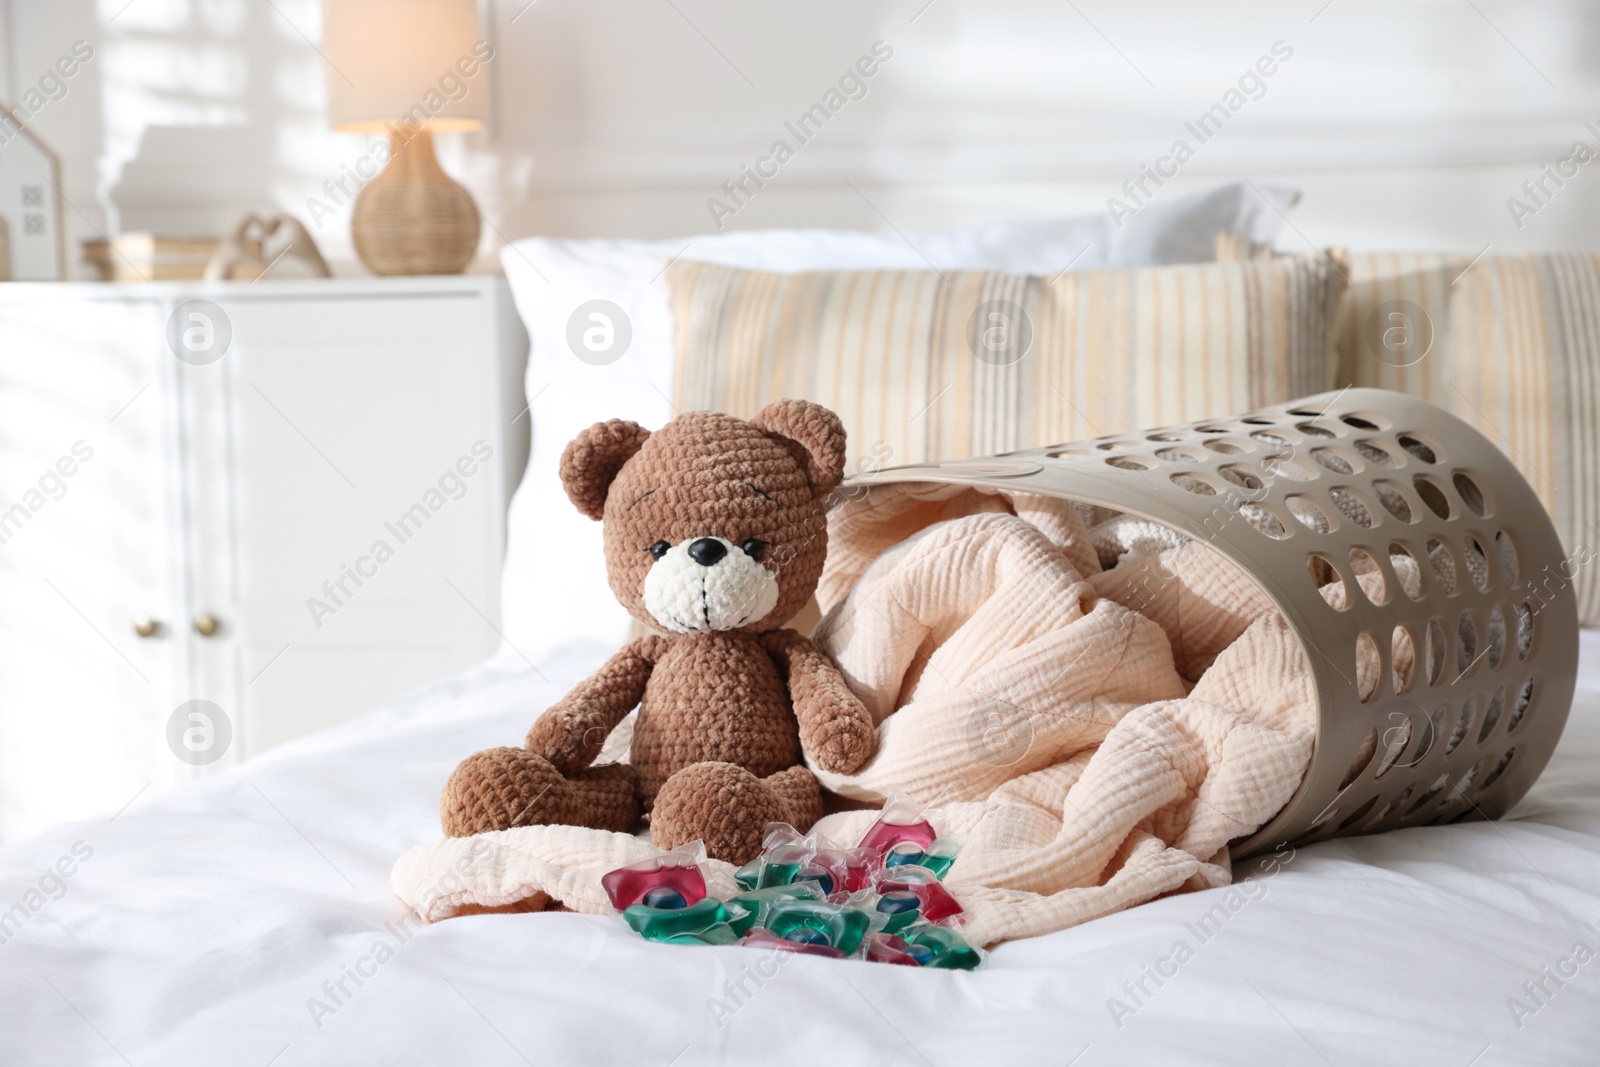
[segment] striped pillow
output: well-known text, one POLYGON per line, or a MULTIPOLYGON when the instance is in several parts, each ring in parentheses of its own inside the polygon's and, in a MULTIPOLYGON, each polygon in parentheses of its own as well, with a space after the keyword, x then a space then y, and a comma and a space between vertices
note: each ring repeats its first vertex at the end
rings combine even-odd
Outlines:
POLYGON ((1364 255, 1353 257, 1350 290, 1340 317, 1339 356, 1342 382, 1404 390, 1450 410, 1498 444, 1530 481, 1553 518, 1570 558, 1560 576, 1576 584, 1581 621, 1600 625, 1600 577, 1590 565, 1600 547, 1600 256, 1582 252, 1481 258, 1435 254, 1364 255))
POLYGON ((680 410, 713 409, 748 417, 770 399, 789 395, 814 400, 838 410, 850 434, 849 471, 931 460, 965 458, 1224 415, 1325 390, 1332 383, 1332 329, 1344 279, 1336 262, 1321 255, 1236 263, 1060 273, 1051 278, 979 272, 844 272, 769 274, 680 260, 668 269, 676 344, 675 403, 680 410))

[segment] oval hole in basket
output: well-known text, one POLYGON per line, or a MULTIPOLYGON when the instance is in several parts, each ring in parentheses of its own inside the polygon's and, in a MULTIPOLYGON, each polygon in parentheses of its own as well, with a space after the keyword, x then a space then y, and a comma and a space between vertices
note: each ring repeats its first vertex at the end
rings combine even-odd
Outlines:
POLYGON ((1332 524, 1327 513, 1307 496, 1297 494, 1286 497, 1285 504, 1292 517, 1312 532, 1321 534, 1329 532, 1332 528, 1332 524))
POLYGON ((1495 536, 1495 546, 1502 573, 1502 584, 1506 586, 1515 586, 1519 577, 1519 560, 1515 544, 1509 532, 1501 529, 1495 536))
POLYGON ((1228 428, 1209 425, 1194 427, 1198 432, 1204 434, 1220 434, 1228 432, 1228 428))
POLYGON ((1427 790, 1415 801, 1407 811, 1403 813, 1402 818, 1410 816, 1420 810, 1436 797, 1449 781, 1449 772, 1443 772, 1429 786, 1427 790))
POLYGON ((1474 586, 1481 592, 1486 592, 1490 586, 1488 560, 1481 542, 1475 534, 1467 534, 1463 540, 1463 553, 1466 570, 1474 586))
MULTIPOLYGON (((1453 791, 1452 798, 1463 798, 1467 795, 1467 791, 1483 772, 1489 763, 1490 757, 1485 756, 1472 765, 1456 784, 1453 791)), ((1463 818, 1472 813, 1471 807, 1454 818, 1463 818)))
POLYGON ((1477 791, 1479 796, 1488 791, 1502 776, 1512 761, 1517 751, 1517 745, 1507 750, 1501 758, 1485 776, 1477 791))
POLYGON ((1250 467, 1238 464, 1228 464, 1219 468, 1218 473, 1232 484, 1253 492, 1264 488, 1264 481, 1250 467))
POLYGON ((1409 545, 1396 541, 1389 545, 1390 562, 1402 590, 1410 599, 1419 601, 1423 598, 1422 579, 1422 567, 1413 549, 1409 545))
POLYGON ((1338 435, 1336 431, 1325 424, 1314 421, 1305 421, 1296 424, 1295 428, 1300 432, 1308 436, 1323 438, 1334 438, 1338 435))
POLYGON ((1249 436, 1257 441, 1287 449, 1292 446, 1292 442, 1280 434, 1267 431, 1255 431, 1249 436))
POLYGON ((1318 478, 1316 474, 1297 462, 1283 455, 1276 455, 1264 459, 1261 464, 1266 473, 1274 477, 1282 477, 1293 481, 1306 482, 1312 481, 1318 478))
POLYGON ((1449 545, 1438 538, 1430 538, 1426 545, 1431 569, 1443 592, 1448 596, 1454 596, 1458 591, 1458 568, 1454 554, 1449 545))
POLYGON ((1439 684, 1442 676, 1446 653, 1446 644, 1443 627, 1440 621, 1436 618, 1430 620, 1426 630, 1425 643, 1426 675, 1428 685, 1433 686, 1439 684))
POLYGON ((1375 795, 1364 803, 1338 824, 1336 832, 1348 829, 1366 816, 1376 805, 1378 799, 1375 795))
POLYGON ((1463 470, 1455 470, 1452 476, 1452 480, 1459 494, 1469 510, 1479 518, 1484 518, 1492 513, 1492 508, 1485 494, 1476 481, 1463 470))
POLYGON ((1391 677, 1393 691, 1398 694, 1406 692, 1414 681, 1416 665, 1416 645, 1409 629, 1402 625, 1396 625, 1391 635, 1391 677))
POLYGON ((1505 705, 1505 688, 1503 685, 1496 688, 1487 703, 1484 719, 1478 732, 1477 743, 1481 746, 1492 733, 1500 718, 1505 705))
POLYGON ((1378 740, 1378 731, 1375 726, 1365 737, 1339 785, 1340 793, 1357 779, 1376 755, 1378 740))
POLYGON ((1313 553, 1308 556, 1308 571, 1315 586, 1326 602, 1337 610, 1346 610, 1350 604, 1349 595, 1343 575, 1329 558, 1320 554, 1313 553))
POLYGON ((1473 695, 1468 697, 1463 705, 1459 716, 1446 743, 1444 753, 1446 757, 1452 754, 1466 737, 1472 728, 1477 715, 1477 696, 1473 695))
POLYGON ((1360 548, 1352 548, 1349 552, 1350 564, 1358 585, 1368 600, 1374 604, 1380 606, 1388 602, 1389 596, 1386 580, 1375 558, 1367 550, 1360 548))
POLYGON ((1428 464, 1436 464, 1439 459, 1439 453, 1432 445, 1416 435, 1409 433, 1404 433, 1397 436, 1397 443, 1411 455, 1428 464))
POLYGON ((1517 645, 1519 661, 1526 659, 1532 645, 1534 634, 1534 615, 1529 602, 1525 602, 1517 608, 1517 645))
POLYGON ((1373 483, 1373 490, 1381 506, 1392 516, 1401 522, 1409 524, 1414 521, 1413 512, 1400 487, 1397 483, 1387 480, 1378 480, 1373 483))
POLYGON ((1200 463, 1204 458, 1203 454, 1187 448, 1168 447, 1156 450, 1155 456, 1164 461, 1176 463, 1200 463))
POLYGON ((1377 825, 1387 819, 1411 798, 1416 788, 1416 782, 1408 785, 1399 793, 1393 799, 1373 821, 1373 825, 1377 825))
POLYGON ((1369 702, 1378 691, 1381 675, 1382 661, 1376 640, 1368 633, 1364 632, 1358 635, 1355 646, 1356 681, 1358 698, 1362 704, 1369 702))
POLYGON ((1274 421, 1273 419, 1257 416, 1249 416, 1239 420, 1240 422, 1251 425, 1272 425, 1274 421))
POLYGON ((1424 723, 1422 740, 1416 748, 1406 766, 1416 766, 1426 758, 1436 744, 1441 740, 1446 707, 1440 705, 1424 723))
POLYGON ((1378 771, 1373 772, 1373 779, 1378 779, 1388 773, 1405 753, 1406 743, 1411 741, 1411 717, 1402 712, 1389 712, 1390 725, 1379 738, 1384 754, 1378 762, 1378 771))
POLYGON ((1253 503, 1243 503, 1238 506, 1239 513, 1254 529, 1275 540, 1282 540, 1290 537, 1290 532, 1279 517, 1270 511, 1253 503))
POLYGON ((1237 442, 1225 439, 1204 441, 1203 445, 1207 450, 1226 455, 1238 455, 1246 453, 1248 449, 1237 442))
POLYGON ((1440 519, 1450 519, 1453 513, 1449 501, 1440 484, 1431 476, 1419 474, 1413 477, 1413 485, 1418 495, 1426 506, 1440 519))
POLYGON ((1352 522, 1364 529, 1371 529, 1374 524, 1374 517, 1368 505, 1348 487, 1341 486, 1329 490, 1329 498, 1342 514, 1352 522))
POLYGON ((1490 670, 1497 669, 1504 655, 1508 636, 1504 613, 1499 605, 1494 605, 1489 613, 1487 662, 1490 670))
POLYGON ((1142 442, 1134 441, 1106 440, 1095 445, 1096 449, 1104 451, 1121 450, 1140 446, 1142 442))
POLYGON ((1475 665, 1479 646, 1478 632, 1474 618, 1470 612, 1462 612, 1459 618, 1456 633, 1455 681, 1463 676, 1475 665))
POLYGON ((1363 459, 1376 466, 1388 469, 1396 469, 1400 465, 1398 460, 1391 452, 1372 441, 1364 439, 1355 441, 1354 446, 1363 459))
POLYGON ((1345 475, 1353 474, 1355 466, 1344 456, 1328 448, 1313 448, 1310 454, 1312 459, 1321 466, 1328 470, 1345 475))
POLYGON ((1157 465, 1153 462, 1142 457, 1118 455, 1105 458, 1105 464, 1120 469, 1132 471, 1143 471, 1151 469, 1157 465))
POLYGON ((1206 496, 1217 496, 1218 489, 1209 482, 1190 474, 1181 472, 1171 475, 1171 481, 1180 488, 1195 495, 1206 496))
POLYGON ((1507 734, 1515 731, 1526 719, 1531 708, 1535 691, 1535 684, 1533 678, 1527 678, 1520 687, 1507 723, 1507 734))
POLYGON ((1378 421, 1381 417, 1374 415, 1349 414, 1342 416, 1342 421, 1353 428, 1370 431, 1377 431, 1383 429, 1383 424, 1378 421))

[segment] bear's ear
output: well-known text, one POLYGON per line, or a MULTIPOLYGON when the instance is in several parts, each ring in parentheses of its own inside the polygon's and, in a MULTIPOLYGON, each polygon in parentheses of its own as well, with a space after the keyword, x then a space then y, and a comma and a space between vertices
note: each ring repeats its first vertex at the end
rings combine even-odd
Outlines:
POLYGON ((651 432, 633 421, 610 420, 595 424, 582 432, 566 446, 561 458, 559 472, 566 494, 581 513, 594 520, 601 520, 610 485, 626 462, 640 449, 651 432))
POLYGON ((820 498, 830 492, 843 477, 845 459, 846 433, 838 416, 826 407, 804 400, 782 399, 768 404, 759 411, 751 423, 759 428, 799 444, 798 457, 804 466, 815 495, 820 498))

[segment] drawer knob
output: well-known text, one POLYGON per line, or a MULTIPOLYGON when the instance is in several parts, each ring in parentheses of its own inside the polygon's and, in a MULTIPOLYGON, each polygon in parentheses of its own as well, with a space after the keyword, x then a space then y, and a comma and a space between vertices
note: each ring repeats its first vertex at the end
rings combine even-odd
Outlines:
POLYGON ((213 615, 203 612, 196 615, 193 621, 193 628, 196 633, 203 637, 213 636, 218 631, 219 625, 218 621, 213 615))
POLYGON ((141 614, 134 617, 133 622, 133 629, 140 638, 149 638, 156 634, 158 627, 157 622, 148 615, 141 614))

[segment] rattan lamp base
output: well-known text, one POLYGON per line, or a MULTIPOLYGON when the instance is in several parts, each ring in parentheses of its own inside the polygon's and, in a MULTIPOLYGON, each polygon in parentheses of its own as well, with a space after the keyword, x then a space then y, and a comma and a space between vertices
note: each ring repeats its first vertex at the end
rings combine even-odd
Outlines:
POLYGON ((468 192, 442 171, 434 152, 431 133, 414 127, 403 132, 390 131, 391 160, 385 170, 362 189, 352 216, 352 239, 362 262, 377 275, 417 275, 461 273, 476 253, 481 229, 480 213, 468 192))

